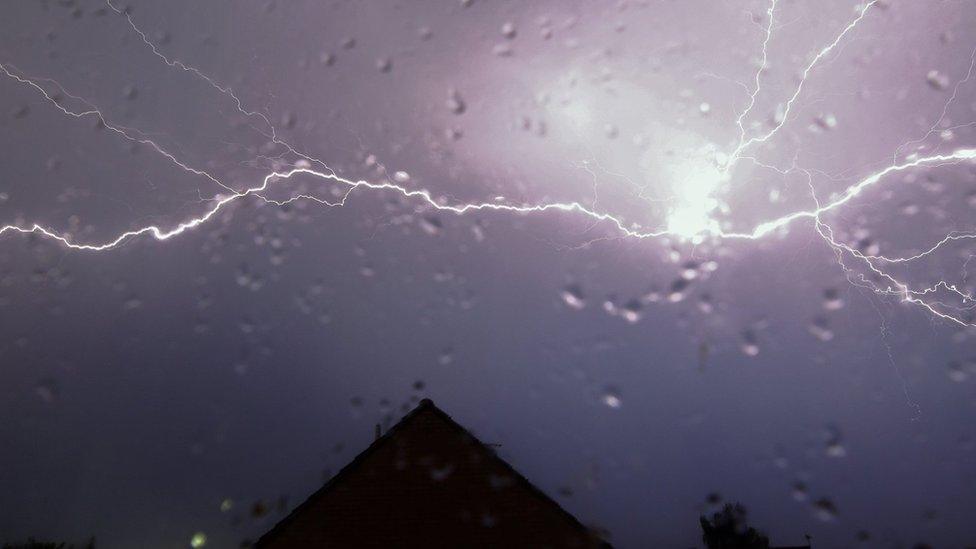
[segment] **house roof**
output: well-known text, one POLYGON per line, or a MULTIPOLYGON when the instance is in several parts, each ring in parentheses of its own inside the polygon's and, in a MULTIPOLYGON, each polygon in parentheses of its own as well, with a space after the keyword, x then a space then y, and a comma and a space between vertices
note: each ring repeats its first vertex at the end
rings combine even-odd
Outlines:
POLYGON ((257 541, 256 548, 405 546, 446 547, 465 546, 610 547, 592 532, 428 399, 424 399, 408 414, 257 541))

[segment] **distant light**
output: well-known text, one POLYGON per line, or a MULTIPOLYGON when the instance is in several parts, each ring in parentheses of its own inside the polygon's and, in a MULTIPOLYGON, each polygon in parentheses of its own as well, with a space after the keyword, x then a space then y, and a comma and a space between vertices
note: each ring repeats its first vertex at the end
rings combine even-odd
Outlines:
POLYGON ((205 546, 207 541, 207 536, 202 532, 196 532, 192 537, 190 543, 191 547, 195 549, 200 548, 205 546))

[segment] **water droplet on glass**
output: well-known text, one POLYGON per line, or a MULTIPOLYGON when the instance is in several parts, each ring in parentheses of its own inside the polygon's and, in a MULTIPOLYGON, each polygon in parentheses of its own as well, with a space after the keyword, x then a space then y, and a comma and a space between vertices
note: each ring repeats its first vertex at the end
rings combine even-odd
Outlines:
POLYGON ((430 469, 430 475, 432 480, 437 481, 442 481, 448 478, 453 471, 455 467, 451 464, 447 464, 442 467, 436 467, 430 469))
POLYGON ((947 375, 953 382, 960 383, 965 382, 968 378, 969 374, 961 363, 954 361, 949 363, 947 370, 947 375))
POLYGON ((816 126, 823 130, 831 130, 837 127, 837 120, 834 114, 827 113, 825 114, 820 114, 815 120, 816 126))
POLYGON ((846 450, 842 443, 842 437, 839 429, 834 426, 827 426, 825 433, 825 453, 828 457, 837 458, 846 456, 846 450))
POLYGON ((49 404, 55 401, 59 394, 59 390, 57 382, 53 379, 49 378, 45 378, 37 382, 34 388, 34 391, 42 401, 49 404))
POLYGON ((832 340, 834 337, 834 333, 829 327, 828 320, 824 317, 816 317, 811 323, 808 328, 808 331, 820 341, 825 342, 832 340))
POLYGON ((585 302, 584 295, 581 289, 578 285, 572 284, 563 289, 560 295, 562 299, 570 308, 578 310, 585 307, 585 302))
POLYGON ((926 76, 926 80, 929 86, 934 89, 939 91, 943 91, 949 87, 949 80, 947 76, 937 70, 930 70, 926 76))
POLYGON ((514 23, 510 22, 505 22, 501 28, 501 34, 506 38, 510 40, 516 38, 517 31, 514 23))
POLYGON ((689 285, 689 280, 682 278, 678 278, 672 284, 668 296, 668 300, 673 303, 681 302, 685 297, 685 292, 689 285))
POLYGON ((642 317, 642 305, 640 301, 636 299, 631 299, 623 306, 620 312, 621 316, 629 323, 637 323, 642 317))
POLYGON ((697 262, 691 261, 683 263, 681 273, 681 278, 690 281, 698 278, 699 274, 699 266, 697 262))
POLYGON ((333 53, 329 52, 321 52, 319 55, 319 61, 322 65, 329 66, 334 65, 336 61, 336 57, 333 53))
POLYGON ((505 43, 495 45, 493 49, 493 54, 500 57, 508 57, 512 56, 514 52, 509 44, 505 43))
POLYGON ((751 329, 747 329, 742 334, 742 342, 740 346, 740 349, 743 354, 747 356, 753 357, 758 355, 760 351, 756 334, 751 329))
POLYGON ((606 387, 601 397, 601 401, 607 406, 614 409, 620 409, 622 402, 619 391, 613 387, 606 387))
POLYGON ((843 308, 844 302, 838 290, 834 288, 829 288, 823 291, 823 309, 831 311, 843 308))
POLYGON ((456 89, 452 88, 448 90, 448 98, 446 102, 446 105, 449 111, 454 114, 459 115, 464 113, 466 109, 466 104, 456 89))
POLYGON ((832 501, 826 498, 821 498, 813 504, 814 513, 819 520, 826 522, 831 522, 837 518, 837 510, 832 501))
POLYGON ((205 546, 207 541, 207 536, 202 532, 195 532, 191 538, 190 543, 191 547, 195 549, 200 548, 205 546))
POLYGON ((438 364, 443 365, 448 365, 452 363, 454 359, 454 349, 448 348, 442 351, 439 355, 437 360, 438 364))
POLYGON ((791 488, 791 495, 794 500, 798 502, 803 502, 807 500, 809 496, 807 487, 804 483, 800 481, 795 481, 791 488))
POLYGON ((431 215, 426 215, 421 218, 421 226, 425 233, 432 235, 436 235, 440 233, 443 228, 443 224, 439 217, 431 215))

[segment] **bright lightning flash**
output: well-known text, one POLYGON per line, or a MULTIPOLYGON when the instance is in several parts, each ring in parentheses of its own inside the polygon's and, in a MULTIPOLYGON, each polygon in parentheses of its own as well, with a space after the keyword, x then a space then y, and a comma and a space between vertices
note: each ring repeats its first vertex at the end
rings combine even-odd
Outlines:
MULTIPOLYGON (((879 254, 870 255, 838 240, 822 215, 842 207, 866 190, 882 183, 889 176, 898 172, 976 161, 976 149, 960 149, 944 154, 909 157, 867 175, 822 205, 813 195, 815 206, 758 224, 751 231, 725 232, 713 215, 720 205, 717 196, 740 160, 756 160, 743 155, 751 148, 767 143, 789 120, 789 115, 806 82, 815 73, 818 65, 863 21, 878 0, 867 2, 828 45, 811 57, 785 106, 782 118, 767 132, 750 136, 745 123, 761 91, 761 78, 767 62, 778 0, 770 0, 762 48, 761 64, 748 91, 750 101, 737 116, 738 140, 727 154, 709 146, 669 167, 673 197, 665 228, 643 229, 616 216, 587 207, 578 202, 517 205, 502 202, 450 203, 434 197, 428 190, 414 189, 392 182, 372 182, 342 178, 321 161, 280 140, 268 116, 246 109, 236 93, 191 65, 166 57, 135 23, 129 13, 107 1, 109 7, 122 17, 148 48, 168 66, 188 72, 232 100, 240 114, 264 123, 261 134, 300 158, 291 169, 270 172, 255 186, 237 192, 203 169, 192 167, 136 130, 112 124, 99 109, 70 94, 54 81, 26 76, 0 62, 1 74, 32 89, 65 115, 74 118, 94 117, 122 138, 147 145, 179 169, 204 178, 221 187, 227 193, 211 199, 209 209, 170 228, 149 225, 120 234, 104 242, 77 242, 67 235, 35 223, 0 225, 0 233, 38 233, 74 250, 105 251, 143 234, 164 241, 203 225, 228 204, 250 197, 279 205, 298 200, 309 200, 328 206, 342 206, 355 190, 394 192, 437 210, 461 214, 473 211, 493 211, 528 214, 555 211, 572 213, 606 223, 625 237, 642 239, 669 236, 700 243, 704 238, 757 240, 802 219, 811 220, 817 233, 838 254, 838 262, 852 282, 882 295, 891 295, 918 306, 934 316, 964 326, 976 326, 971 314, 976 307, 976 297, 955 284, 943 280, 927 287, 916 288, 885 270, 887 265, 909 263, 930 256, 944 246, 961 240, 976 239, 976 232, 952 232, 922 253, 904 257, 891 257, 879 254), (309 175, 346 188, 338 199, 328 200, 304 193, 282 201, 268 198, 264 194, 273 185, 301 174, 309 175), (85 110, 70 110, 48 92, 43 82, 54 84, 62 94, 86 105, 85 110), (860 274, 844 260, 846 256, 861 264, 871 276, 860 274), (945 304, 942 296, 950 296, 957 305, 945 304)), ((572 111, 576 118, 585 121, 589 114, 585 111, 572 111)), ((794 167, 779 173, 798 172, 811 173, 794 167)), ((955 90, 945 108, 956 98, 955 90)))
POLYGON ((667 233, 672 235, 699 241, 703 236, 723 234, 712 214, 720 206, 715 195, 721 185, 729 180, 729 170, 723 169, 724 158, 706 150, 704 154, 694 155, 672 168, 674 203, 668 215, 667 233))

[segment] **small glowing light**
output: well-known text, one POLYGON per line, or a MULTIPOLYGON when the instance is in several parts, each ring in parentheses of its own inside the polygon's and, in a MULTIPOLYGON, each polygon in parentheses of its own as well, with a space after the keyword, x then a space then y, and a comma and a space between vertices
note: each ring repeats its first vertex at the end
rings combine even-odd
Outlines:
POLYGON ((205 546, 207 541, 207 536, 202 532, 196 532, 192 537, 190 543, 191 547, 195 549, 201 548, 205 546))

